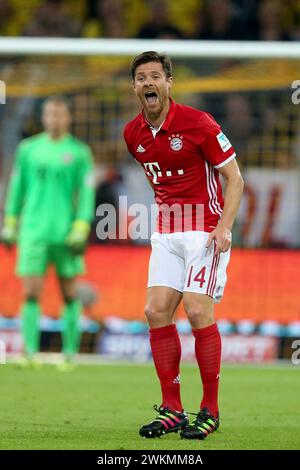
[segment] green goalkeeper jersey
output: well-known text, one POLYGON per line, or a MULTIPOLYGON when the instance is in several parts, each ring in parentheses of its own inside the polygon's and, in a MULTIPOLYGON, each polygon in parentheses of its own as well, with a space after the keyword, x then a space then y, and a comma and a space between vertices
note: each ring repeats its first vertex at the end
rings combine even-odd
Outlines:
POLYGON ((59 140, 52 140, 47 133, 42 133, 22 141, 17 150, 15 164, 9 187, 5 209, 5 215, 19 217, 19 241, 39 241, 54 244, 64 243, 74 220, 79 220, 91 222, 94 215, 94 195, 92 155, 88 146, 70 134, 67 134, 59 140))

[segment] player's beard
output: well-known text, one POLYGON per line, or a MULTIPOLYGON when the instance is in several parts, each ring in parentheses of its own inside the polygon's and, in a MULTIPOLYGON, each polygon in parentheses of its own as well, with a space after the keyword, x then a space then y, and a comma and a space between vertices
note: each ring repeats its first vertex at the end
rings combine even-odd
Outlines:
POLYGON ((150 122, 155 121, 158 119, 161 114, 162 110, 163 110, 163 106, 160 106, 158 110, 154 110, 152 111, 148 109, 146 109, 146 114, 150 122))

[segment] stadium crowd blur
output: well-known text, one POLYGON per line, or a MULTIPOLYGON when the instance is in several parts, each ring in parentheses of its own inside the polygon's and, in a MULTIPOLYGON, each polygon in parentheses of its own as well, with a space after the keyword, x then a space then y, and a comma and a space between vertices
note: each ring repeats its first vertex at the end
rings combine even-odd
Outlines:
POLYGON ((183 2, 160 0, 38 0, 0 0, 0 36, 89 37, 128 38, 155 38, 225 40, 300 40, 300 3, 295 0, 187 0, 183 2))

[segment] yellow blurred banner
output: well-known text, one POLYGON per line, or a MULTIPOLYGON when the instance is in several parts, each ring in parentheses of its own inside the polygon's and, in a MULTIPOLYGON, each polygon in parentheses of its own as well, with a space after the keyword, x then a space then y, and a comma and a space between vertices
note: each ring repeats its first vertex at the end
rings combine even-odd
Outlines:
MULTIPOLYGON (((8 62, 7 66, 2 68, 1 79, 7 83, 7 97, 13 97, 32 96, 43 97, 51 94, 76 92, 103 85, 108 88, 104 95, 108 98, 112 98, 121 92, 128 93, 128 87, 131 79, 129 73, 130 59, 122 57, 117 58, 97 57, 80 58, 52 57, 48 59, 37 57, 8 62)), ((219 61, 217 70, 207 72, 202 76, 191 75, 185 68, 179 67, 175 77, 174 92, 179 94, 184 93, 271 90, 291 87, 291 83, 300 76, 300 61, 284 59, 276 60, 262 60, 235 61, 231 60, 219 61)))

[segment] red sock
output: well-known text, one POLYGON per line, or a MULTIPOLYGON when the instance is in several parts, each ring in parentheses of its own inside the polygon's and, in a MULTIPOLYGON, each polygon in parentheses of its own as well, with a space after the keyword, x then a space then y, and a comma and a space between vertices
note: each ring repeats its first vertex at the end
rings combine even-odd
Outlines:
POLYGON ((195 337, 195 352, 201 376, 203 387, 203 398, 200 407, 201 409, 205 407, 216 417, 218 413, 218 392, 221 357, 221 339, 218 328, 216 323, 204 328, 192 330, 195 337))
POLYGON ((154 362, 161 386, 162 394, 162 406, 170 408, 171 410, 182 411, 182 407, 180 395, 180 384, 179 367, 181 356, 181 344, 175 323, 164 327, 150 329, 150 343, 154 362))

